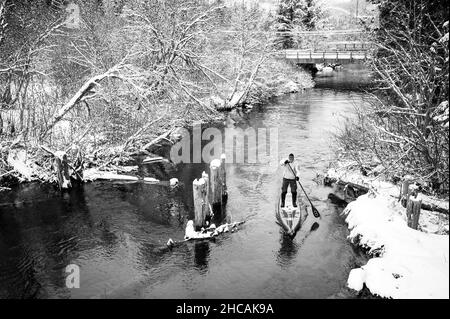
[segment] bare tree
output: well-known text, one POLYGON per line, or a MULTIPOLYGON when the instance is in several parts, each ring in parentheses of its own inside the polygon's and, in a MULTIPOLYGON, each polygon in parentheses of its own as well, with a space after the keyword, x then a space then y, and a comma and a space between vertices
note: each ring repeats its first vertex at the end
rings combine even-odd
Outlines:
POLYGON ((430 15, 427 10, 415 11, 413 16, 406 7, 399 5, 389 11, 389 16, 403 22, 396 25, 385 24, 378 36, 378 53, 370 64, 378 76, 378 87, 370 110, 359 110, 360 115, 357 121, 348 125, 338 140, 344 148, 361 166, 368 165, 375 159, 384 166, 386 171, 391 174, 410 175, 428 185, 430 190, 448 193, 449 173, 448 84, 448 23, 430 15))

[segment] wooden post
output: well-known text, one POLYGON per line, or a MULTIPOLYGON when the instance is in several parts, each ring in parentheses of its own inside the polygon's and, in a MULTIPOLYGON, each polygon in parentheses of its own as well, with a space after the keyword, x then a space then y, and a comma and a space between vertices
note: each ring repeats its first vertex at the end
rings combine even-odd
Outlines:
POLYGON ((413 197, 410 197, 407 202, 406 210, 407 218, 407 223, 409 227, 417 230, 418 229, 420 213, 422 202, 422 201, 413 197))
POLYGON ((226 177, 226 168, 225 164, 226 160, 226 155, 222 153, 221 157, 220 176, 222 184, 222 198, 227 196, 227 192, 226 177))
POLYGON ((399 199, 403 207, 406 207, 407 203, 407 199, 409 191, 410 181, 411 180, 405 179, 402 184, 401 186, 399 199))
POLYGON ((205 185, 205 190, 206 192, 204 200, 203 213, 204 216, 210 218, 212 213, 210 208, 209 195, 210 191, 209 190, 209 177, 207 173, 203 171, 202 176, 203 181, 204 179, 205 185))
POLYGON ((223 184, 221 177, 221 162, 219 159, 215 159, 211 161, 210 166, 210 177, 211 199, 211 204, 215 205, 218 204, 222 204, 223 184))
POLYGON ((198 229, 204 226, 205 218, 206 218, 205 214, 205 209, 204 207, 207 202, 206 197, 207 193, 206 186, 207 184, 203 178, 193 180, 193 188, 194 210, 195 215, 194 222, 194 228, 198 229))

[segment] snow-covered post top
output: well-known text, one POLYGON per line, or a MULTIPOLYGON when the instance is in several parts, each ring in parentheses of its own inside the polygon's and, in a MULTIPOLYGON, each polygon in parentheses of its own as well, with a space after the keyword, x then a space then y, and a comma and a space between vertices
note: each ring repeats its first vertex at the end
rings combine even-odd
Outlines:
POLYGON ((219 159, 215 159, 213 160, 212 160, 210 164, 210 168, 214 169, 218 169, 221 165, 221 161, 219 159))

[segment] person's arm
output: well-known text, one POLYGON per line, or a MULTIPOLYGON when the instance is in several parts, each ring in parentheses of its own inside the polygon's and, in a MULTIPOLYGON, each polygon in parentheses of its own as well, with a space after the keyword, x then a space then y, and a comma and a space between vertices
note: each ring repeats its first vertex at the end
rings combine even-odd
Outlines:
POLYGON ((280 166, 285 166, 288 161, 289 163, 289 160, 288 159, 284 159, 280 161, 280 166))
POLYGON ((295 165, 296 178, 297 182, 299 179, 300 171, 300 167, 298 163, 295 165))

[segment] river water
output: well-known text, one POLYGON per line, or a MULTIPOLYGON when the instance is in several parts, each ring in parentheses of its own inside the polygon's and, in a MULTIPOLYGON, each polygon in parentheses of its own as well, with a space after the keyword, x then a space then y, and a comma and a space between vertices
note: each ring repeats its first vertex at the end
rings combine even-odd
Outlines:
POLYGON ((52 187, 35 184, 23 185, 8 193, 0 194, 0 298, 352 298, 356 296, 345 287, 350 270, 366 263, 366 257, 348 242, 346 225, 339 215, 340 209, 327 200, 327 195, 333 190, 316 184, 313 180, 317 173, 324 171, 333 157, 331 134, 342 124, 342 115, 351 114, 354 104, 364 104, 365 93, 348 89, 360 82, 360 72, 337 72, 333 77, 317 78, 317 87, 300 94, 286 95, 247 114, 232 114, 227 123, 236 127, 277 127, 279 136, 279 158, 293 151, 301 165, 301 177, 304 187, 322 216, 318 221, 310 214, 306 224, 293 240, 284 237, 275 221, 275 205, 278 200, 280 173, 262 164, 227 164, 228 202, 226 208, 227 219, 235 221, 246 220, 237 232, 224 234, 213 241, 189 242, 181 244, 170 251, 163 248, 168 239, 182 240, 187 219, 193 218, 191 183, 207 166, 203 164, 182 164, 173 169, 161 164, 142 166, 140 170, 141 174, 167 180, 171 177, 178 177, 181 183, 180 188, 172 189, 167 186, 134 183, 95 182, 73 190, 69 193, 61 194, 52 187), (80 289, 67 289, 65 267, 73 263, 80 267, 80 289), (310 232, 310 224, 317 221, 319 227, 310 232))

